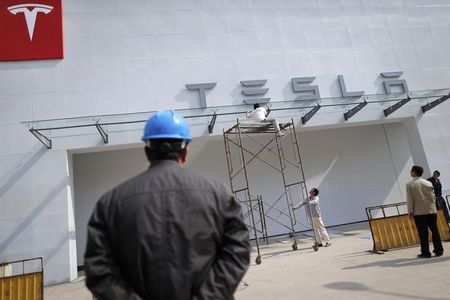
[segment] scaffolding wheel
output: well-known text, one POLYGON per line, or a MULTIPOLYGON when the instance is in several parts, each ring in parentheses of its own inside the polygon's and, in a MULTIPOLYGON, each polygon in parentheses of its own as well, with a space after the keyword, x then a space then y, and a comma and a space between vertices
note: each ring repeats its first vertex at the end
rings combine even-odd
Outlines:
POLYGON ((319 248, 319 247, 317 243, 316 242, 313 246, 314 251, 317 252, 319 248))
POLYGON ((255 259, 255 263, 258 265, 261 264, 262 260, 261 262, 261 257, 259 256, 255 259))
POLYGON ((292 246, 292 249, 295 251, 298 249, 297 244, 298 243, 294 243, 292 246))

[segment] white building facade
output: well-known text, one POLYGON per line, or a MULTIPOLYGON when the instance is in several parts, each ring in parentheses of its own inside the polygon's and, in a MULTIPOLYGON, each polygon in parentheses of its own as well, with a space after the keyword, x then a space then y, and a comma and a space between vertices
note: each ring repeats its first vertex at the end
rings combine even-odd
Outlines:
MULTIPOLYGON (((295 119, 308 187, 317 186, 321 191, 321 207, 326 225, 335 225, 366 220, 364 207, 405 201, 404 189, 412 164, 423 165, 427 177, 435 168, 441 171, 443 188, 450 194, 450 100, 424 113, 421 107, 450 93, 450 0, 108 0, 63 0, 64 59, 51 60, 0 62, 0 226, 0 262, 39 256, 44 258, 45 284, 66 282, 77 278, 77 267, 82 265, 86 236, 86 222, 99 196, 116 184, 147 168, 140 140, 143 123, 130 123, 151 113, 133 114, 164 109, 177 109, 187 116, 216 111, 218 115, 212 134, 208 129, 212 116, 189 118, 194 136, 189 166, 228 183, 222 133, 252 107, 243 102, 259 98, 273 108, 273 115, 283 122, 295 119), (404 80, 413 99, 387 117, 383 110, 398 102, 375 102, 386 97, 385 80, 404 80), (343 115, 366 99, 362 97, 343 98, 344 92, 365 92, 369 103, 347 121, 343 115), (123 124, 102 126, 108 136, 107 144, 94 126, 87 129, 78 125, 95 124, 96 120, 114 120, 123 124), (60 129, 38 131, 53 142, 50 150, 28 130, 55 127, 60 129), (303 95, 312 95, 312 91, 301 93, 297 88, 317 86, 321 99, 295 100, 303 95), (316 103, 323 106, 305 125, 300 120, 316 103), (191 84, 206 84, 203 100, 198 89, 187 89, 191 84), (256 84, 257 95, 249 96, 248 85, 256 84), (346 89, 339 84, 338 75, 343 75, 346 89)), ((251 180, 251 184, 262 184, 261 194, 277 197, 270 186, 273 179, 262 167, 251 180)), ((274 226, 270 234, 282 234, 284 229, 274 226)), ((392 89, 395 93, 405 88, 397 83, 392 89)))

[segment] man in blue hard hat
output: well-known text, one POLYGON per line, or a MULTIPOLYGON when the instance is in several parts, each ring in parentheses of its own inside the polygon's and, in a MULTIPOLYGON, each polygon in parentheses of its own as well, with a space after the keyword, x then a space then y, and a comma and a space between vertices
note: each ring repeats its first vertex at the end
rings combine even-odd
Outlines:
POLYGON ((148 120, 144 130, 145 152, 151 164, 148 170, 116 187, 102 196, 98 202, 88 224, 88 238, 85 256, 86 284, 96 298, 100 300, 119 299, 168 299, 172 300, 185 299, 233 299, 233 293, 248 267, 250 250, 247 229, 242 219, 240 206, 224 185, 206 177, 182 167, 187 157, 187 146, 192 140, 188 126, 184 118, 173 111, 159 111, 148 120))

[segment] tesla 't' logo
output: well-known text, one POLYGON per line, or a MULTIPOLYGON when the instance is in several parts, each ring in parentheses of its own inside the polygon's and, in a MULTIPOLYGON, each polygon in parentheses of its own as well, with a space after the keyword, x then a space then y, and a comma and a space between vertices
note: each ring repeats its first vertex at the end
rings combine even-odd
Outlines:
POLYGON ((34 30, 37 17, 37 14, 40 13, 49 14, 53 10, 53 6, 46 5, 42 4, 31 3, 27 4, 23 4, 11 6, 7 8, 10 13, 16 15, 19 13, 24 13, 25 19, 27 25, 30 41, 34 40, 33 39, 34 30))

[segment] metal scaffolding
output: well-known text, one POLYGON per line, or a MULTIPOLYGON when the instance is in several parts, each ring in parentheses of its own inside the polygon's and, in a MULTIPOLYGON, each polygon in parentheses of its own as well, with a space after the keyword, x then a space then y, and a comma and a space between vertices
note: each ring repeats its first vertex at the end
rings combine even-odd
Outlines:
MULTIPOLYGON (((268 245, 268 221, 286 229, 293 240, 292 249, 297 251, 297 241, 295 227, 298 222, 305 226, 313 229, 315 242, 313 247, 316 252, 318 248, 318 242, 317 235, 313 227, 300 222, 295 216, 293 205, 307 200, 308 195, 298 139, 295 129, 294 121, 279 124, 281 130, 277 133, 271 122, 251 123, 238 121, 236 125, 223 132, 226 158, 231 189, 236 199, 240 201, 244 208, 244 217, 256 244, 257 255, 256 264, 261 264, 260 238, 268 245), (252 169, 261 163, 266 171, 270 170, 272 174, 265 174, 266 176, 270 175, 274 186, 273 193, 278 192, 275 188, 277 180, 281 179, 281 192, 271 202, 256 193, 257 187, 257 181, 252 183, 251 179, 258 180, 251 176, 252 169)), ((306 210, 309 220, 311 220, 311 211, 306 210)))

